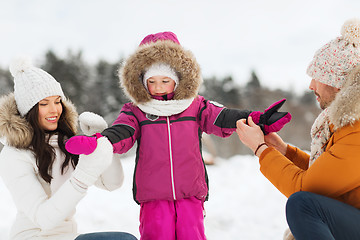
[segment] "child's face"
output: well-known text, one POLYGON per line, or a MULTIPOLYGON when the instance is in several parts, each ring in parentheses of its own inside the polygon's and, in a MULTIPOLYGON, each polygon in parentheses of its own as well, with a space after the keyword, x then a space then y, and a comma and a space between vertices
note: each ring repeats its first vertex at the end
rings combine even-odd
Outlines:
POLYGON ((173 92, 176 84, 174 80, 168 77, 164 76, 154 76, 148 79, 147 80, 147 86, 150 94, 156 96, 162 96, 173 92))

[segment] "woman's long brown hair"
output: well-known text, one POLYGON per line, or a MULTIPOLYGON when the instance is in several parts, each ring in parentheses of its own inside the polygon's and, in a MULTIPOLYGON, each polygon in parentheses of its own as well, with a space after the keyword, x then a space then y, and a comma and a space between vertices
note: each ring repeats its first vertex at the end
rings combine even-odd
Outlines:
POLYGON ((26 119, 32 127, 34 132, 32 140, 29 148, 32 150, 35 155, 37 167, 41 176, 46 182, 50 183, 52 178, 52 166, 56 157, 54 148, 47 142, 50 136, 57 133, 58 135, 58 145, 60 149, 65 155, 65 159, 62 165, 61 172, 63 174, 66 167, 71 163, 74 168, 78 162, 78 155, 73 155, 66 151, 65 146, 65 140, 75 135, 65 118, 66 112, 67 111, 62 102, 61 103, 63 110, 59 120, 57 129, 54 131, 48 132, 41 128, 38 120, 39 108, 37 103, 26 115, 26 119))

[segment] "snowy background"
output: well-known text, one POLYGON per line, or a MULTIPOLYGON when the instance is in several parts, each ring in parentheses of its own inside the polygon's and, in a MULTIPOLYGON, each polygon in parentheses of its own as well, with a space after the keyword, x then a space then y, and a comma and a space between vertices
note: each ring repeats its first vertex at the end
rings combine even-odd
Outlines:
MULTIPOLYGON (((208 240, 216 240, 220 239, 233 240, 245 239, 250 240, 281 240, 283 233, 287 226, 284 211, 286 198, 266 180, 259 170, 258 159, 252 156, 235 156, 229 159, 216 159, 215 165, 207 166, 210 183, 210 199, 205 204, 206 215, 205 224, 206 233, 208 240)), ((124 231, 129 232, 139 237, 138 228, 139 206, 133 201, 131 189, 132 185, 132 176, 134 164, 134 156, 127 156, 122 159, 125 175, 125 179, 123 187, 113 192, 107 192, 94 187, 90 188, 86 197, 79 203, 76 217, 78 222, 79 232, 114 231, 124 231)), ((10 227, 15 215, 15 208, 8 191, 0 180, 0 194, 1 198, 0 211, 0 240, 6 240, 10 227)))
POLYGON ((302 91, 308 87, 310 80, 305 71, 316 50, 326 43, 340 34, 340 29, 346 19, 360 16, 360 0, 354 0, 237 0, 88 0, 0 0, 0 65, 6 67, 13 58, 19 55, 28 54, 40 62, 46 51, 51 49, 61 56, 65 56, 69 49, 74 51, 83 50, 84 59, 92 63, 102 58, 113 62, 132 53, 144 37, 148 34, 163 31, 172 31, 177 34, 181 44, 194 53, 203 70, 204 77, 216 76, 220 78, 230 75, 241 85, 247 83, 252 69, 256 70, 258 77, 265 86, 287 90, 302 91))
MULTIPOLYGON (((251 70, 255 69, 263 86, 287 90, 302 91, 307 89, 310 79, 305 73, 306 68, 316 50, 329 41, 339 35, 341 27, 345 20, 354 17, 360 17, 360 0, 270 0, 177 0, 28 0, 0 0, 0 65, 6 68, 14 57, 25 54, 32 56, 34 60, 41 62, 46 51, 51 49, 61 56, 65 56, 68 50, 78 51, 82 49, 84 59, 92 64, 100 59, 115 61, 132 53, 146 34, 162 31, 172 31, 176 33, 182 45, 193 52, 201 66, 204 77, 232 75, 240 85, 248 82, 251 70)), ((206 224, 206 232, 209 240, 223 239, 270 240, 281 239, 286 226, 284 211, 286 199, 260 173, 257 159, 252 156, 234 156, 229 159, 217 159, 216 165, 208 167, 210 182, 210 200, 204 205, 207 211, 206 224)), ((79 223, 79 231, 84 232, 117 230, 130 232, 138 236, 138 219, 139 207, 132 199, 131 187, 134 157, 128 156, 122 159, 126 176, 123 188, 111 193, 91 188, 87 196, 79 205, 76 217, 79 223)), ((6 239, 15 214, 15 209, 9 193, 0 179, 0 240, 6 239)))

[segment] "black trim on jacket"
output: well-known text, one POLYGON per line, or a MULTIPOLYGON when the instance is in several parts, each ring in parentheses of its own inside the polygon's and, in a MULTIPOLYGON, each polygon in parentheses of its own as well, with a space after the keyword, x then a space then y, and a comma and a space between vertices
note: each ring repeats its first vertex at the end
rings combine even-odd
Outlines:
POLYGON ((214 124, 215 125, 221 128, 236 128, 236 122, 240 119, 247 119, 251 111, 245 110, 234 109, 230 109, 224 108, 219 115, 214 124))

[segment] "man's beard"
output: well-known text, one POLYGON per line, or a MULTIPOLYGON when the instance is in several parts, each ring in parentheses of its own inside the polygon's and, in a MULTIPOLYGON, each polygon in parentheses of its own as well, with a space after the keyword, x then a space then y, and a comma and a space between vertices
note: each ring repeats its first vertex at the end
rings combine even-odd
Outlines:
POLYGON ((327 108, 331 103, 333 101, 327 102, 329 101, 324 101, 320 96, 318 93, 314 92, 314 93, 318 98, 318 102, 320 106, 321 109, 323 110, 327 108))

